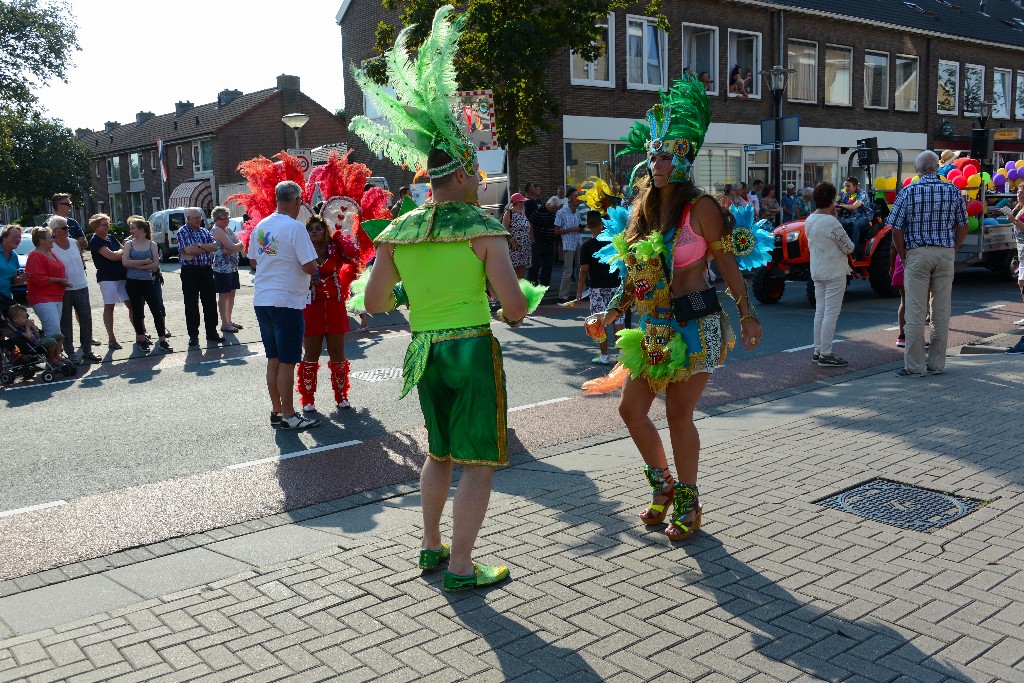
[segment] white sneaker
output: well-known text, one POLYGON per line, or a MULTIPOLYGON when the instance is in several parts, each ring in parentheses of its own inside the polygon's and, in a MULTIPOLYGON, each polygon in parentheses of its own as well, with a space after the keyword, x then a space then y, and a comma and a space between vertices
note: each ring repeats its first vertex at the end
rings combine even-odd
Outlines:
POLYGON ((320 421, 315 419, 308 418, 298 413, 290 417, 282 419, 280 425, 280 429, 285 430, 303 430, 320 426, 320 421))
POLYGON ((1019 327, 1024 327, 1024 319, 1020 319, 1014 323, 1014 326, 1019 327))
POLYGON ((347 400, 343 400, 337 404, 337 408, 340 409, 350 409, 351 405, 349 401, 347 400))
POLYGON ((304 405, 301 409, 305 412, 314 412, 316 409, 314 404, 308 404, 310 405, 304 405))

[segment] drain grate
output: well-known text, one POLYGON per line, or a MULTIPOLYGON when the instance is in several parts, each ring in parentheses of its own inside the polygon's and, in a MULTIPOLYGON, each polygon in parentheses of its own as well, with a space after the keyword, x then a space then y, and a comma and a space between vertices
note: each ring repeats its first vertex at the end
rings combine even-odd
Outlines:
POLYGON ((383 368, 351 373, 350 377, 356 379, 368 382, 379 382, 397 378, 401 378, 403 373, 402 368, 392 367, 390 368, 383 368))
POLYGON ((820 505, 853 514, 897 527, 920 531, 928 531, 945 526, 977 510, 983 502, 979 500, 964 498, 884 479, 876 479, 816 502, 820 505))

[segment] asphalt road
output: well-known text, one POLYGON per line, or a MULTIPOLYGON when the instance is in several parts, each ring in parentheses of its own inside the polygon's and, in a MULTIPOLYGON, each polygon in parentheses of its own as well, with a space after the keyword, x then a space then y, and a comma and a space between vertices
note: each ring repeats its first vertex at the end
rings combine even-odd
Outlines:
MULTIPOLYGON (((354 440, 364 440, 418 428, 422 423, 415 392, 399 403, 400 378, 372 382, 352 380, 352 411, 334 411, 326 367, 321 369, 318 404, 324 411, 324 427, 302 434, 266 430, 269 403, 263 385, 264 364, 254 324, 235 338, 240 345, 191 353, 154 354, 89 367, 81 380, 51 385, 37 384, 0 393, 4 417, 0 425, 0 441, 9 445, 0 492, 0 511, 123 488, 354 440)), ((606 371, 589 361, 596 351, 583 334, 580 322, 586 313, 585 305, 573 309, 546 305, 519 330, 494 325, 505 355, 509 406, 515 408, 578 396, 580 383, 606 371)), ((763 359, 810 344, 812 309, 806 301, 803 283, 792 283, 779 304, 759 307, 765 330, 764 341, 757 351, 732 356, 737 360, 763 359)), ((347 350, 354 373, 400 368, 409 338, 403 319, 392 315, 390 320, 375 321, 375 333, 348 335, 347 350)), ((894 327, 896 300, 877 298, 865 283, 855 282, 849 287, 836 334, 841 339, 852 339, 894 327)), ((1015 285, 995 282, 985 270, 969 270, 958 274, 954 295, 953 315, 1014 301, 1015 285)), ((168 300, 173 320, 175 278, 168 277, 168 300)), ((238 311, 251 317, 251 311, 243 289, 238 302, 238 311)), ((836 353, 849 355, 850 351, 840 343, 836 353)), ((177 343, 184 343, 179 321, 177 343)))

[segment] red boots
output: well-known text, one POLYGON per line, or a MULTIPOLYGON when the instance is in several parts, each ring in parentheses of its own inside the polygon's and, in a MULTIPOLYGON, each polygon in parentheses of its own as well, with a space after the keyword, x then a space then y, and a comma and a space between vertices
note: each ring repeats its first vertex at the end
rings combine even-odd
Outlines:
POLYGON ((307 412, 315 411, 315 396, 317 385, 317 375, 320 367, 319 363, 302 361, 298 364, 297 391, 300 397, 302 409, 307 412))
POLYGON ((329 361, 328 366, 330 369, 332 386, 337 407, 341 409, 346 409, 351 407, 348 399, 348 393, 350 386, 349 372, 350 364, 347 359, 339 362, 329 361))

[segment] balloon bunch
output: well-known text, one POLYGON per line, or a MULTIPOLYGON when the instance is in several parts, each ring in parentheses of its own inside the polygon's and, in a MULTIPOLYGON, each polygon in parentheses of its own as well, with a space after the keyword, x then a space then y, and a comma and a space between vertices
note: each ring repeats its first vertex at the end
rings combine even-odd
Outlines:
POLYGON ((896 200, 897 179, 894 175, 890 177, 878 177, 873 180, 873 187, 876 192, 875 199, 883 199, 890 205, 896 200))
POLYGON ((991 185, 990 189, 1000 192, 1011 192, 1016 190, 1024 181, 1024 160, 1009 161, 1001 168, 997 170, 990 180, 991 185))

